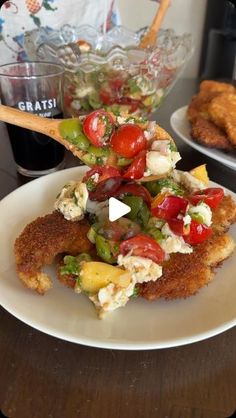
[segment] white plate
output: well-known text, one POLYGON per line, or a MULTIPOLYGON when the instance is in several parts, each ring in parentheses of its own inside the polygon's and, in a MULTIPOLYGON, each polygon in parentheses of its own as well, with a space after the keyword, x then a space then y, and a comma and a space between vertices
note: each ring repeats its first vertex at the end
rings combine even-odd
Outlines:
POLYGON ((174 131, 182 140, 193 148, 206 155, 226 165, 235 170, 236 170, 236 151, 233 156, 233 154, 228 154, 220 150, 212 148, 208 148, 201 145, 196 142, 191 138, 190 129, 190 124, 188 121, 186 116, 187 106, 184 106, 175 111, 171 116, 170 121, 172 127, 174 131))
MULTIPOLYGON (((25 323, 50 335, 69 341, 95 347, 131 350, 152 349, 171 347, 195 342, 218 334, 236 325, 236 306, 235 302, 236 286, 235 276, 236 264, 236 256, 232 257, 226 261, 218 272, 215 279, 209 286, 202 289, 197 295, 186 300, 149 302, 141 298, 130 301, 125 307, 119 309, 103 320, 98 320, 92 303, 83 295, 75 294, 72 290, 65 287, 56 279, 53 267, 49 269, 53 278, 53 289, 43 296, 38 295, 23 286, 16 276, 14 263, 13 248, 14 241, 26 224, 34 219, 51 211, 55 197, 66 181, 80 178, 84 171, 82 166, 58 172, 35 180, 25 185, 11 193, 0 202, 0 235, 1 239, 0 248, 0 303, 10 313, 25 323)), ((231 229, 236 239, 236 228, 231 229)))

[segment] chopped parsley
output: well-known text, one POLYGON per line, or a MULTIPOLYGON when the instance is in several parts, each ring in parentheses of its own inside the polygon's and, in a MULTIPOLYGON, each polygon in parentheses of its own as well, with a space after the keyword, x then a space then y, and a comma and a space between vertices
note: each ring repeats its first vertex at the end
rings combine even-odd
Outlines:
POLYGON ((133 298, 135 298, 139 296, 139 288, 135 286, 133 292, 134 293, 130 296, 133 298))
POLYGON ((178 151, 175 143, 173 142, 175 141, 170 141, 170 146, 169 144, 171 152, 177 152, 178 151))
POLYGON ((79 276, 81 268, 81 262, 90 261, 91 261, 91 257, 89 254, 85 253, 82 253, 77 256, 74 256, 68 255, 63 258, 64 265, 60 267, 60 274, 64 275, 67 274, 72 275, 79 276))
POLYGON ((179 185, 169 178, 165 178, 156 181, 148 182, 145 185, 145 186, 149 191, 152 196, 155 196, 162 191, 163 188, 167 188, 172 190, 171 191, 174 195, 178 195, 180 196, 184 195, 184 189, 179 185))
POLYGON ((86 186, 88 191, 94 191, 96 188, 96 184, 93 178, 91 176, 86 182, 86 186))

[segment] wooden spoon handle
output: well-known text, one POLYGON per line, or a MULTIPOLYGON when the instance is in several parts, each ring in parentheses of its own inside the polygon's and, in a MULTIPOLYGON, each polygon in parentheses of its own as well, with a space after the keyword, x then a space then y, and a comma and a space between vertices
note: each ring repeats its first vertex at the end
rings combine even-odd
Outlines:
POLYGON ((4 105, 0 105, 0 120, 4 122, 8 123, 24 128, 45 134, 49 136, 53 136, 54 130, 53 128, 55 123, 58 124, 58 120, 56 121, 38 116, 31 113, 26 112, 10 107, 4 105), (50 133, 51 130, 51 135, 50 133))
POLYGON ((150 27, 150 31, 155 31, 156 34, 158 32, 160 28, 165 15, 170 4, 170 1, 172 0, 162 0, 160 3, 158 10, 156 14, 150 27))
POLYGON ((154 45, 156 41, 157 35, 158 32, 160 28, 165 15, 168 8, 171 0, 162 0, 159 6, 156 14, 154 18, 152 23, 147 32, 141 40, 139 46, 142 48, 146 48, 154 45))

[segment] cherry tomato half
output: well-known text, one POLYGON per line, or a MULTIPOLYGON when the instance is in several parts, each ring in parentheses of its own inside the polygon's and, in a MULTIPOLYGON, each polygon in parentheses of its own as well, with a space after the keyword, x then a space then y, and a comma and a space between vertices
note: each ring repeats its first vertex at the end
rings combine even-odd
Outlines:
POLYGON ((152 199, 150 194, 148 190, 143 186, 136 183, 129 183, 125 184, 122 184, 116 191, 114 195, 114 197, 117 197, 118 199, 123 197, 126 195, 131 195, 143 198, 144 201, 150 206, 152 199))
POLYGON ((152 238, 143 234, 139 234, 134 237, 123 241, 120 245, 120 250, 121 254, 125 255, 131 251, 133 256, 138 256, 148 258, 158 264, 164 262, 165 253, 159 244, 152 238))
POLYGON ((170 229, 177 235, 179 235, 181 236, 189 234, 190 230, 190 225, 184 225, 184 221, 181 219, 175 218, 171 218, 173 219, 168 220, 168 224, 170 229))
POLYGON ((98 166, 94 166, 92 169, 88 170, 83 178, 83 182, 87 182, 88 178, 89 179, 96 174, 98 174, 98 179, 97 183, 105 180, 111 177, 117 177, 121 176, 119 171, 117 168, 109 166, 104 166, 96 165, 98 166))
POLYGON ((122 181, 122 177, 118 177, 111 177, 105 180, 98 183, 95 190, 90 192, 89 191, 89 196, 90 200, 95 201, 101 202, 106 200, 110 197, 113 197, 115 192, 120 186, 122 181))
POLYGON ((137 155, 133 160, 129 167, 125 172, 123 175, 124 178, 129 179, 138 179, 142 178, 146 167, 146 153, 147 152, 143 151, 137 155))
POLYGON ((114 99, 112 97, 110 92, 106 90, 101 90, 99 93, 100 99, 104 105, 112 105, 114 103, 114 99))
POLYGON ((83 130, 85 134, 88 138, 92 144, 98 147, 102 147, 108 143, 113 131, 114 126, 114 122, 112 117, 109 113, 102 109, 100 109, 93 112, 86 116, 83 122, 83 130))
POLYGON ((100 99, 104 105, 113 105, 115 102, 116 104, 117 97, 118 99, 117 92, 113 90, 112 89, 112 88, 107 85, 104 85, 99 92, 100 99))
POLYGON ((116 104, 128 106, 130 107, 130 111, 131 113, 136 111, 137 109, 141 107, 142 103, 140 100, 137 100, 126 97, 121 97, 116 100, 116 104))
POLYGON ((178 196, 169 195, 171 196, 165 196, 161 202, 156 206, 151 208, 152 215, 158 218, 168 220, 173 218, 177 218, 178 214, 181 213, 185 214, 189 203, 188 200, 178 196))
POLYGON ((138 153, 147 148, 147 141, 145 137, 142 129, 137 125, 129 123, 131 124, 124 124, 119 127, 113 134, 110 141, 111 146, 114 152, 115 152, 123 157, 130 158, 135 157, 138 153))
POLYGON ((107 199, 113 195, 120 186, 122 182, 122 177, 120 174, 119 170, 114 167, 106 166, 96 166, 89 170, 83 178, 83 182, 85 182, 89 191, 89 198, 94 201, 103 201, 107 199), (97 182, 92 178, 97 174, 98 174, 97 182))
POLYGON ((206 189, 198 191, 189 196, 189 199, 191 203, 195 205, 199 203, 201 201, 205 202, 209 207, 213 209, 216 208, 222 199, 224 195, 224 190, 221 188, 206 188, 206 189))
POLYGON ((212 228, 198 222, 194 220, 192 220, 190 226, 190 233, 184 236, 183 237, 185 241, 186 242, 191 245, 196 245, 201 243, 210 237, 212 233, 212 228))
POLYGON ((112 90, 119 90, 123 87, 124 83, 124 80, 123 79, 118 77, 113 77, 115 78, 110 79, 108 83, 112 90))
POLYGON ((67 107, 69 107, 72 101, 73 101, 73 97, 71 95, 67 94, 65 94, 64 97, 64 105, 67 107))

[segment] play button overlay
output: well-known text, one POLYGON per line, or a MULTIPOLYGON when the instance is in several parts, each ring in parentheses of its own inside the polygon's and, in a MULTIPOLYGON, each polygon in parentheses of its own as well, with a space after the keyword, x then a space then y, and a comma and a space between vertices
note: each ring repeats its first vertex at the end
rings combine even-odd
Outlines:
POLYGON ((109 219, 111 222, 115 221, 125 215, 131 211, 131 208, 127 205, 121 202, 115 198, 111 197, 110 199, 109 197, 109 219))

